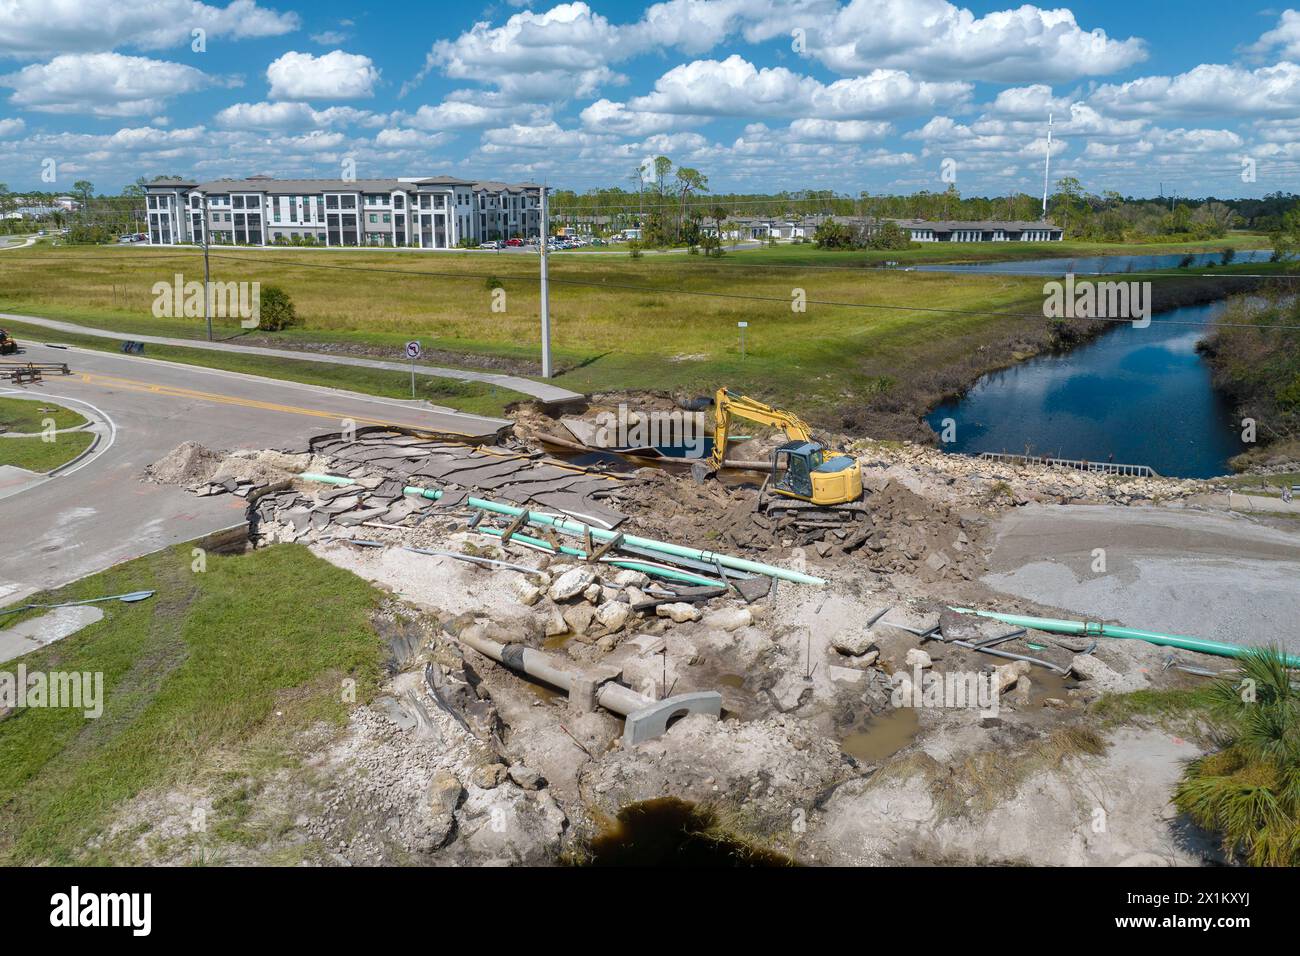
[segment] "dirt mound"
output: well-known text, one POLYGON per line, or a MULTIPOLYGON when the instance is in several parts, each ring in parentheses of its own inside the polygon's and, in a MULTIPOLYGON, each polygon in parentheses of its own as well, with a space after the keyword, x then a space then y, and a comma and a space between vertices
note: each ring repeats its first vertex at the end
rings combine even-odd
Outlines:
POLYGON ((146 475, 150 480, 160 483, 189 486, 209 481, 222 463, 223 453, 213 451, 194 441, 186 441, 145 469, 146 475))
POLYGON ((226 456, 208 480, 220 482, 230 479, 242 482, 250 481, 257 487, 293 477, 306 469, 311 457, 307 454, 292 455, 272 450, 260 451, 236 451, 226 456))

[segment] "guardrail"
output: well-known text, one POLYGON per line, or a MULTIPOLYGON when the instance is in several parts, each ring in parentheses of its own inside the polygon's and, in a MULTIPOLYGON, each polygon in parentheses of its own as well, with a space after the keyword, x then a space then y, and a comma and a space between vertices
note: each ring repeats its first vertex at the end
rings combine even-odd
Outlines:
POLYGON ((1158 473, 1150 466, 1109 462, 1104 462, 1002 453, 983 452, 978 455, 980 459, 1013 464, 1034 464, 1052 467, 1063 467, 1085 472, 1111 474, 1132 477, 1159 477, 1158 473))

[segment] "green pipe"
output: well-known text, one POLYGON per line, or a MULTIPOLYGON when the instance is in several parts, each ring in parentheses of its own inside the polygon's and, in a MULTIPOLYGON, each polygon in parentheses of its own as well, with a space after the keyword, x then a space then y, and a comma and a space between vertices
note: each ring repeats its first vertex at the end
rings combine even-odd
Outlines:
MULTIPOLYGON (((824 579, 763 563, 632 535, 624 535, 623 539, 628 545, 713 564, 799 583, 821 585, 826 583, 824 579)), ((617 537, 615 532, 544 514, 529 512, 530 523, 545 525, 569 534, 582 535, 588 531, 595 540, 607 541, 617 537)), ((469 496, 465 503, 478 509, 516 517, 524 513, 526 509, 469 496)), ((356 484, 352 479, 314 473, 304 473, 298 476, 304 480, 318 481, 338 485, 356 484)), ((442 498, 442 490, 406 486, 403 492, 435 500, 442 498)))
MULTIPOLYGON (((1014 625, 1052 633, 1140 640, 1156 645, 1173 647, 1207 654, 1244 659, 1257 649, 1250 647, 1180 635, 1174 635, 1094 622, 1076 621, 1006 614, 962 608, 949 608, 957 613, 972 614, 1014 625)), ((1293 655, 1281 655, 1287 668, 1300 668, 1300 657, 1293 655)))
MULTIPOLYGON (((630 560, 615 559, 604 562, 616 566, 687 583, 716 588, 727 586, 718 581, 667 568, 660 568, 650 564, 630 560)), ((510 538, 543 549, 551 553, 555 553, 553 544, 544 540, 516 532, 510 538)), ((559 552, 586 559, 586 552, 577 548, 561 545, 559 552)), ((504 530, 495 528, 475 529, 480 532, 500 537, 504 535, 504 530)))

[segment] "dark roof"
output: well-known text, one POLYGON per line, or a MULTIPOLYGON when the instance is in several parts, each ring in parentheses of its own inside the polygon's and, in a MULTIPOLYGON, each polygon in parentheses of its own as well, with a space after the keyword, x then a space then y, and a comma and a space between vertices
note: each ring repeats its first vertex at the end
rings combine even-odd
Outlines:
POLYGON ((328 192, 372 192, 413 191, 413 184, 393 179, 363 179, 353 180, 331 179, 277 179, 266 177, 252 177, 244 179, 222 179, 199 184, 197 188, 204 192, 250 192, 298 194, 312 194, 328 192))
POLYGON ((947 232, 959 230, 1004 231, 1021 231, 1036 229, 1060 230, 1060 228, 1049 221, 1002 221, 994 220, 972 221, 932 221, 917 219, 894 220, 897 224, 905 228, 927 228, 941 232, 947 232))

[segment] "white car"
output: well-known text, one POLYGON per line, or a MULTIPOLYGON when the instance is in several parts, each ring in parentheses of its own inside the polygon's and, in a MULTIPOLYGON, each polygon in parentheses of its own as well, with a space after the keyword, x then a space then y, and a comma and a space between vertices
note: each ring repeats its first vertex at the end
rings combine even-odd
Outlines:
POLYGON ((492 240, 481 243, 479 246, 480 249, 493 250, 499 250, 502 246, 501 242, 496 240, 492 240))

